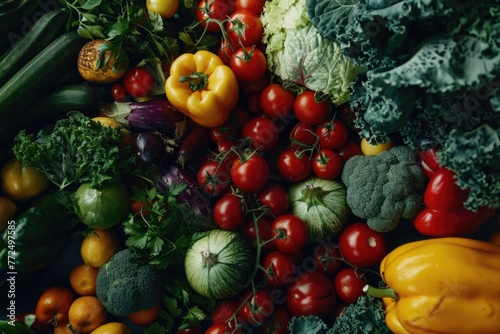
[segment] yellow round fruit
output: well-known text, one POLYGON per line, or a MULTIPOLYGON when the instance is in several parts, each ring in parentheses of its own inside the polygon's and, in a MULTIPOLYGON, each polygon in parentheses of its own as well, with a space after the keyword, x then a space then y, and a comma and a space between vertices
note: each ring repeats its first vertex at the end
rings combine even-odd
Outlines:
POLYGON ((14 218, 17 210, 17 207, 15 203, 9 198, 4 196, 0 196, 0 232, 4 231, 6 228, 8 224, 8 222, 14 218))
POLYGON ((120 124, 114 118, 105 116, 96 116, 98 117, 93 117, 92 120, 98 122, 104 126, 110 127, 118 129, 120 128, 120 124))
POLYGON ((111 257, 119 251, 119 243, 115 232, 111 229, 102 230, 96 229, 87 234, 82 241, 80 249, 80 253, 84 263, 91 267, 99 268, 111 259, 111 257))
POLYGON ((146 0, 146 6, 148 10, 154 13, 158 13, 163 19, 167 19, 173 17, 177 11, 179 7, 179 0, 146 0))
POLYGON ((361 150, 362 152, 365 156, 372 155, 376 155, 382 152, 390 150, 394 146, 394 142, 390 141, 386 143, 378 144, 374 145, 370 144, 366 138, 362 138, 360 145, 361 150))
POLYGON ((39 195, 48 187, 49 183, 48 179, 37 169, 33 167, 27 167, 23 166, 22 162, 14 158, 12 158, 4 163, 0 171, 1 187, 5 194, 10 198, 16 201, 26 201, 34 198, 39 195))
MULTIPOLYGON (((100 51, 98 48, 101 44, 106 43, 103 39, 96 39, 88 42, 83 46, 79 53, 77 65, 79 72, 83 79, 89 82, 99 84, 106 84, 114 82, 122 78, 126 71, 126 65, 119 71, 115 71, 113 67, 116 61, 116 58, 111 58, 107 64, 97 69, 98 62, 100 51)), ((110 51, 105 51, 104 55, 104 59, 110 58, 110 51)))
POLYGON ((132 332, 130 328, 125 324, 120 322, 109 322, 99 327, 90 333, 91 334, 132 334, 132 332))

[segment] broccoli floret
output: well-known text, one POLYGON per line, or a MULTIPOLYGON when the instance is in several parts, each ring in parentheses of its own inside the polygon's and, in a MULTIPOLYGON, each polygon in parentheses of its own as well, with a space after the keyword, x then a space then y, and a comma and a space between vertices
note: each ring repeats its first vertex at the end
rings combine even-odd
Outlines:
POLYGON ((118 316, 125 316, 152 307, 160 301, 163 290, 163 283, 160 272, 150 265, 139 262, 139 257, 127 249, 117 252, 106 264, 99 269, 96 285, 96 295, 110 314, 118 316))
POLYGON ((396 228, 401 218, 412 218, 421 210, 423 199, 422 192, 426 185, 426 176, 417 164, 417 157, 415 152, 407 146, 396 146, 389 150, 376 155, 366 156, 359 155, 351 158, 345 163, 342 173, 341 178, 347 189, 347 202, 354 215, 367 220, 367 224, 373 229, 380 232, 388 232, 396 228))

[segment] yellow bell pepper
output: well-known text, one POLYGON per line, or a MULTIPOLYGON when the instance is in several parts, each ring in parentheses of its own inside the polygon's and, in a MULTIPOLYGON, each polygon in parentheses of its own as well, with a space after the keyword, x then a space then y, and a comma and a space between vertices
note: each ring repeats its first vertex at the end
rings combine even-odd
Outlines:
POLYGON ((235 107, 238 101, 239 94, 238 83, 236 77, 231 69, 215 54, 208 51, 203 50, 195 53, 186 53, 181 55, 175 59, 170 68, 170 74, 166 81, 165 86, 166 95, 171 104, 188 117, 198 124, 205 127, 214 127, 222 124, 228 119, 230 111, 235 107))
POLYGON ((443 334, 495 334, 500 333, 500 246, 488 242, 465 238, 449 237, 410 242, 395 249, 384 258, 380 266, 380 272, 384 281, 389 288, 385 289, 367 287, 366 291, 372 296, 382 297, 386 308, 386 323, 392 332, 398 334, 436 333, 443 334))

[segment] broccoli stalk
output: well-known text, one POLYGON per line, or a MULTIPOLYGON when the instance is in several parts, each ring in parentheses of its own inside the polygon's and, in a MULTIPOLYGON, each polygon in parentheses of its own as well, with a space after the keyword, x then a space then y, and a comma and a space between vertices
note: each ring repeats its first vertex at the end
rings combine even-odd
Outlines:
POLYGON ((389 150, 376 155, 366 156, 359 155, 351 158, 345 163, 342 173, 341 178, 347 189, 347 203, 351 209, 353 214, 360 218, 367 219, 367 224, 373 229, 380 232, 388 232, 396 228, 401 218, 413 218, 421 209, 423 201, 423 191, 427 181, 424 173, 417 164, 417 157, 415 152, 407 146, 396 146, 389 150))

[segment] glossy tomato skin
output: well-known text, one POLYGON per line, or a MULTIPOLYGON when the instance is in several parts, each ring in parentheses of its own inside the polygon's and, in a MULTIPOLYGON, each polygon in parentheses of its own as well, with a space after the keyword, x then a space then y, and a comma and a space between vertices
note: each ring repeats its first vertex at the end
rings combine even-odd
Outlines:
POLYGON ((240 318, 247 324, 254 327, 259 326, 263 324, 268 321, 274 312, 275 306, 272 300, 270 292, 266 289, 261 288, 255 291, 248 291, 241 296, 239 304, 240 308, 238 312, 238 317, 240 318))
POLYGON ((334 151, 329 149, 320 149, 319 152, 314 153, 312 160, 312 170, 314 174, 318 177, 325 179, 333 179, 338 177, 341 173, 343 165, 343 162, 339 155, 334 151))
POLYGON ((280 175, 285 181, 290 182, 297 182, 302 180, 306 178, 310 173, 312 168, 311 163, 309 159, 309 155, 305 153, 300 154, 296 153, 296 150, 292 148, 284 150, 279 156, 277 163, 277 168, 280 175))
POLYGON ((235 160, 231 168, 231 178, 233 182, 238 188, 244 192, 253 193, 257 193, 264 189, 268 182, 270 173, 269 167, 266 160, 261 156, 257 154, 253 154, 248 157, 238 158, 235 160))
POLYGON ((233 125, 229 122, 227 122, 219 126, 210 129, 210 137, 213 143, 217 144, 221 141, 226 140, 231 140, 234 138, 235 134, 235 129, 233 125))
POLYGON ((315 93, 316 92, 308 90, 299 94, 295 99, 294 103, 293 108, 295 115, 299 121, 309 124, 314 125, 318 124, 326 120, 330 112, 331 108, 329 103, 326 99, 318 102, 316 102, 315 93))
POLYGON ((253 244, 257 245, 259 239, 261 243, 266 243, 263 247, 263 252, 269 252, 275 249, 274 243, 270 242, 273 236, 272 232, 271 227, 273 220, 266 216, 263 216, 258 219, 256 224, 251 214, 246 219, 244 224, 239 231, 253 242, 253 244), (257 229, 255 228, 257 224, 257 229))
POLYGON ((325 148, 334 150, 343 146, 346 142, 348 138, 348 134, 347 129, 344 124, 339 120, 336 119, 332 121, 328 121, 324 122, 317 126, 316 133, 319 138, 319 143, 321 148, 325 148))
POLYGON ((274 313, 270 320, 262 327, 264 333, 283 334, 287 334, 289 333, 288 329, 288 325, 292 318, 290 313, 285 306, 278 305, 275 309, 274 313))
POLYGON ((229 322, 229 319, 237 312, 238 303, 236 299, 223 299, 217 301, 211 313, 211 319, 213 324, 230 324, 231 327, 235 327, 234 319, 229 322))
POLYGON ((334 285, 328 276, 318 271, 312 271, 301 274, 294 282, 287 286, 286 293, 286 305, 292 316, 299 316, 316 315, 320 317, 325 316, 331 312, 335 306, 337 299, 334 285))
POLYGON ((236 50, 232 55, 230 61, 230 67, 233 71, 237 79, 242 82, 248 82, 255 81, 261 78, 265 73, 267 69, 267 61, 266 57, 262 51, 256 48, 248 47, 244 47, 236 50))
POLYGON ((35 311, 36 317, 41 323, 48 323, 55 320, 58 323, 63 323, 68 322, 68 315, 69 309, 75 298, 73 292, 68 288, 56 286, 52 286, 45 289, 40 296, 37 302, 35 311))
POLYGON ((213 324, 205 330, 204 334, 226 334, 230 332, 231 330, 229 327, 223 324, 213 324))
POLYGON ((222 229, 227 230, 235 230, 241 227, 245 221, 245 217, 242 205, 242 198, 236 195, 232 194, 228 194, 222 196, 216 203, 213 210, 213 214, 214 220, 218 226, 222 229))
POLYGON ((219 166, 219 162, 213 161, 208 161, 201 165, 197 174, 197 182, 198 184, 206 195, 212 198, 220 195, 228 190, 230 186, 230 176, 226 168, 226 164, 219 166))
POLYGON ((236 10, 246 9, 254 13, 255 15, 260 16, 262 13, 266 0, 236 0, 235 5, 236 10))
POLYGON ((221 60, 222 60, 225 65, 230 66, 231 60, 231 58, 237 47, 233 46, 231 42, 225 39, 221 39, 217 52, 217 54, 221 60))
POLYGON ((124 86, 129 95, 135 98, 147 97, 151 92, 154 87, 154 78, 145 68, 141 67, 136 67, 128 70, 123 79, 124 86))
POLYGON ((127 92, 123 83, 119 82, 116 82, 112 84, 111 89, 111 95, 114 101, 119 102, 125 102, 127 99, 127 92))
POLYGON ((298 121, 292 129, 290 133, 291 148, 311 148, 316 142, 318 137, 315 133, 315 129, 312 125, 298 121))
POLYGON ((281 118, 291 113, 293 108, 295 97, 293 93, 289 91, 284 89, 280 84, 272 83, 263 89, 260 96, 261 106, 264 113, 269 117, 276 117, 281 118))
POLYGON ((334 282, 335 287, 337 295, 341 300, 347 303, 355 303, 360 296, 364 294, 363 289, 368 282, 364 276, 354 268, 351 267, 342 269, 335 275, 334 282))
POLYGON ((259 17, 251 11, 244 9, 234 11, 230 16, 229 20, 226 25, 226 29, 229 39, 236 48, 239 46, 257 46, 261 41, 263 34, 264 30, 263 25, 259 17), (235 20, 241 21, 244 31, 242 36, 238 36, 238 32, 234 29, 236 28, 235 20))
POLYGON ((355 222, 346 226, 341 232, 338 237, 339 246, 345 260, 354 267, 367 268, 379 265, 382 260, 387 254, 387 243, 385 237, 382 233, 372 230, 365 222, 355 222))
POLYGON ((326 245, 318 245, 314 251, 313 256, 317 264, 317 269, 321 272, 328 274, 333 274, 337 272, 341 269, 342 263, 342 254, 337 246, 325 244, 326 245))
POLYGON ((271 214, 275 217, 285 214, 288 210, 289 206, 288 199, 288 193, 281 187, 277 185, 269 185, 261 192, 260 192, 258 197, 260 204, 268 207, 271 214))
POLYGON ((307 241, 308 235, 308 231, 306 223, 300 218, 292 214, 285 214, 276 218, 273 222, 271 226, 273 233, 273 242, 276 248, 281 251, 287 253, 295 253, 304 247, 307 241))
POLYGON ((207 27, 207 31, 212 32, 220 32, 220 27, 217 23, 213 22, 208 23, 204 21, 210 18, 221 21, 226 19, 230 15, 234 12, 235 8, 234 9, 233 1, 219 0, 202 0, 198 3, 195 15, 196 21, 201 23, 200 24, 203 28, 207 27))
POLYGON ((295 262, 293 257, 289 254, 285 253, 281 251, 276 250, 270 252, 266 255, 262 261, 262 266, 266 272, 265 274, 266 278, 267 276, 266 283, 274 287, 280 287, 292 282, 293 278, 295 274, 295 262))
POLYGON ((243 127, 242 132, 242 137, 249 137, 252 142, 252 146, 257 149, 261 152, 266 153, 270 151, 275 148, 278 142, 279 138, 279 134, 277 129, 275 125, 271 119, 267 117, 254 117, 247 122, 243 127))
POLYGON ((335 151, 337 152, 337 153, 341 158, 344 162, 348 160, 352 157, 356 155, 363 155, 363 153, 360 147, 359 143, 356 142, 348 139, 345 144, 335 151))

